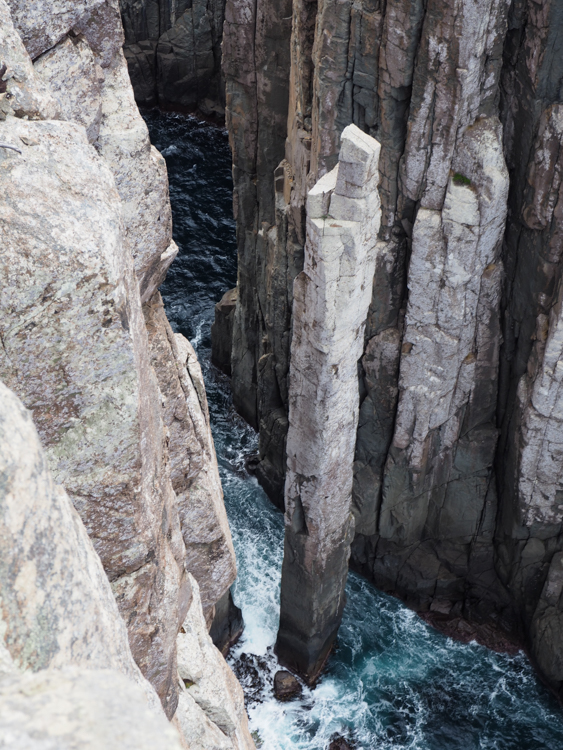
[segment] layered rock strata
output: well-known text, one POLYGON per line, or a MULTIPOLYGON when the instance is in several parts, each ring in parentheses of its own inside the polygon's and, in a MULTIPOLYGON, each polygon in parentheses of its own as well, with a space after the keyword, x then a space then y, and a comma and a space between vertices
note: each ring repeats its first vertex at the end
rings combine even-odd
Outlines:
POLYGON ((207 116, 224 117, 224 85, 221 72, 221 42, 226 0, 120 0, 125 37, 124 50, 137 102, 141 106, 191 112, 198 110, 207 116))
POLYGON ((292 355, 289 377, 289 426, 287 442, 288 465, 285 490, 285 536, 281 588, 280 625, 275 649, 281 663, 300 673, 309 682, 315 681, 334 643, 344 608, 344 591, 353 530, 351 508, 354 453, 359 411, 358 369, 357 362, 362 353, 365 324, 371 297, 371 282, 375 268, 375 249, 381 214, 377 189, 379 144, 352 124, 343 131, 338 165, 309 191, 307 201, 307 238, 303 271, 295 278, 294 289, 292 355))
POLYGON ((176 639, 192 600, 188 571, 200 582, 206 622, 212 624, 216 603, 226 600, 237 569, 224 507, 201 372, 189 343, 177 340, 170 330, 157 289, 177 251, 171 237, 171 217, 165 161, 152 145, 135 103, 122 50, 123 34, 117 0, 45 3, 1 0, 0 52, 3 80, 0 95, 0 141, 17 149, 0 149, 3 195, 0 219, 2 225, 0 355, 0 378, 15 391, 33 415, 53 477, 68 493, 100 557, 124 621, 133 658, 156 691, 169 718, 175 714, 179 697, 176 639))
POLYGON ((430 621, 460 637, 477 637, 492 646, 525 645, 555 692, 562 690, 560 619, 561 488, 560 420, 558 409, 560 242, 560 169, 563 12, 555 0, 462 0, 324 1, 296 0, 292 6, 291 30, 269 0, 227 2, 223 67, 227 81, 227 118, 233 150, 239 265, 238 297, 234 314, 230 361, 236 407, 260 432, 259 478, 276 504, 283 504, 289 402, 287 373, 292 349, 293 280, 302 271, 307 191, 336 164, 340 133, 351 121, 381 142, 380 185, 382 216, 361 366, 359 418, 354 469, 353 508, 356 525, 351 561, 381 588, 398 595, 430 621))

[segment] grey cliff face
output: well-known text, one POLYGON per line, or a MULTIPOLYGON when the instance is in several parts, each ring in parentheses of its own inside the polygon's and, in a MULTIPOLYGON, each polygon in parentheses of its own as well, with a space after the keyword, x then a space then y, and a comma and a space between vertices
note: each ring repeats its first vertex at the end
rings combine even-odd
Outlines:
POLYGON ((119 0, 125 33, 125 53, 136 98, 140 106, 153 107, 157 105, 161 108, 179 111, 200 111, 209 116, 224 117, 224 85, 221 73, 221 43, 225 6, 225 0, 119 0))
MULTIPOLYGON (((65 488, 92 543, 107 577, 126 631, 129 644, 122 655, 137 662, 132 671, 144 685, 152 684, 168 718, 174 717, 184 685, 178 681, 177 637, 188 613, 197 608, 208 628, 214 620, 217 605, 226 618, 229 588, 236 575, 235 557, 224 507, 201 372, 190 343, 173 336, 157 290, 178 250, 171 237, 171 216, 165 160, 150 144, 147 129, 135 103, 122 49, 123 33, 117 0, 45 3, 0 0, 0 46, 6 91, 0 94, 0 140, 19 150, 0 149, 3 195, 0 217, 2 232, 0 320, 0 377, 32 414, 54 481, 65 488), (201 596, 194 597, 190 579, 200 584, 201 596)), ((56 630, 21 636, 22 664, 26 669, 81 665, 73 651, 57 662, 56 630)), ((113 664, 104 651, 93 667, 125 670, 118 659, 123 645, 115 636, 101 634, 117 650, 113 664)), ((233 719, 239 742, 252 747, 239 705, 233 719)), ((63 542, 46 534, 42 543, 56 560, 65 555, 63 542)), ((72 691, 74 672, 66 682, 46 682, 46 691, 72 691)), ((78 581, 67 605, 80 608, 81 585, 78 581)), ((108 615, 101 610, 81 624, 93 628, 108 615)), ((99 685, 100 711, 107 700, 102 674, 99 685)), ((11 570, 3 573, 3 582, 16 587, 11 570)), ((210 717, 202 720, 211 733, 219 731, 210 717)), ((14 566, 26 552, 13 547, 14 566)), ((20 658, 15 637, 7 646, 20 658)), ((69 629, 78 615, 68 613, 69 629)), ((218 701, 225 686, 217 686, 218 701)), ((40 602, 40 586, 33 596, 40 602)))
POLYGON ((295 1, 291 9, 266 1, 227 0, 223 56, 227 93, 227 119, 233 151, 239 268, 234 314, 217 313, 214 336, 220 353, 231 335, 231 360, 217 356, 223 369, 232 373, 235 404, 248 421, 260 429, 259 480, 280 507, 293 460, 287 444, 292 409, 288 373, 301 344, 295 337, 297 294, 307 238, 307 192, 337 164, 341 132, 351 122, 380 142, 379 181, 382 215, 375 256, 372 294, 360 356, 359 415, 356 436, 352 506, 356 525, 350 561, 383 589, 398 595, 430 621, 460 638, 465 631, 494 647, 524 644, 556 693, 563 689, 561 621, 562 428, 560 410, 560 243, 563 10, 555 0, 491 0, 295 1))

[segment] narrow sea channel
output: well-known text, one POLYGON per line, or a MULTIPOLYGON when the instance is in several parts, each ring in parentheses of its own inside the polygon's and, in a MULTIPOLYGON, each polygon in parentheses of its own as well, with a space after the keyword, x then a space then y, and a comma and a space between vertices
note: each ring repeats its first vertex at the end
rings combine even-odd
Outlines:
POLYGON ((477 645, 464 645, 438 634, 399 602, 382 594, 354 573, 350 575, 347 590, 348 600, 337 648, 317 689, 304 691, 302 699, 282 705, 272 695, 273 676, 277 668, 272 649, 277 630, 279 591, 283 545, 283 519, 244 467, 245 456, 257 450, 257 436, 233 410, 228 380, 210 365, 210 330, 216 301, 236 283, 236 249, 232 202, 231 159, 226 132, 194 119, 154 111, 145 114, 152 141, 167 159, 176 240, 181 250, 161 290, 172 327, 189 338, 197 351, 206 381, 214 437, 239 570, 233 598, 242 609, 247 629, 228 659, 244 684, 251 727, 261 739, 263 750, 325 750, 332 735, 338 733, 352 741, 358 750, 563 750, 563 710, 539 682, 523 654, 513 657, 494 653, 477 645))

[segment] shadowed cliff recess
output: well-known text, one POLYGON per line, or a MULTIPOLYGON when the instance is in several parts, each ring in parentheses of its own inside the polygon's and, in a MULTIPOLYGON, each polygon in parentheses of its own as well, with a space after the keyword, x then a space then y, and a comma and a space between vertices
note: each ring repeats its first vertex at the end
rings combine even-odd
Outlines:
POLYGON ((119 0, 125 34, 124 50, 137 102, 142 107, 158 106, 162 109, 186 112, 199 111, 205 115, 220 119, 224 118, 224 84, 221 73, 221 42, 226 0, 119 0))

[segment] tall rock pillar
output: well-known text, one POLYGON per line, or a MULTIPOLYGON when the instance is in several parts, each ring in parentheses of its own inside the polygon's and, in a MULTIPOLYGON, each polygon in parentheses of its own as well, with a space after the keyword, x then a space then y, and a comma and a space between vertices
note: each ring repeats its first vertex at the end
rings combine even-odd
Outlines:
POLYGON ((281 662, 314 683, 333 645, 341 619, 353 527, 351 508, 354 456, 359 409, 358 362, 363 350, 365 324, 370 302, 375 263, 375 249, 381 214, 377 185, 380 144, 351 124, 343 131, 339 163, 314 186, 307 196, 307 234, 304 269, 295 279, 289 394, 289 427, 287 443, 287 471, 285 487, 285 545, 282 575, 280 627, 275 649, 281 662))

